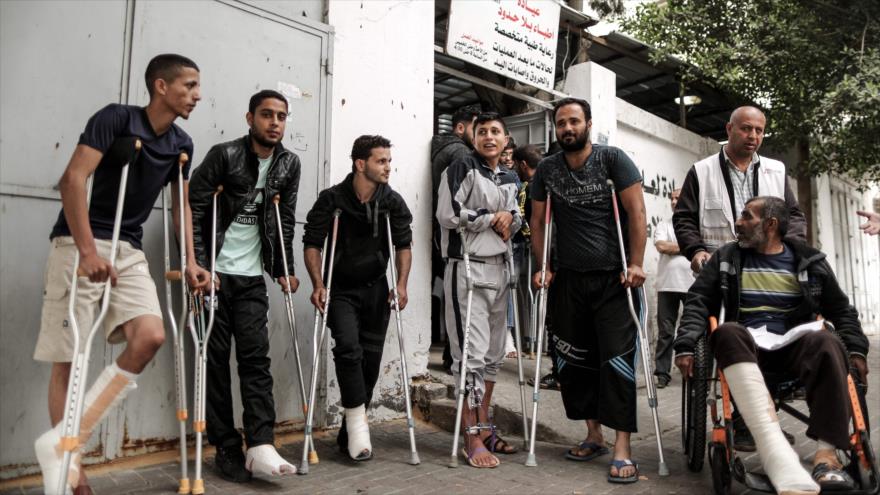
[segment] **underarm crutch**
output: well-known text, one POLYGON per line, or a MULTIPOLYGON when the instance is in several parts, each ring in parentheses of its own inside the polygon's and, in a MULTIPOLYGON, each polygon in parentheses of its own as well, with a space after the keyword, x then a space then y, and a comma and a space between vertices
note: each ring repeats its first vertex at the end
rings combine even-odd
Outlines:
POLYGON ((396 251, 393 243, 391 227, 390 214, 386 213, 386 226, 388 240, 390 264, 392 280, 392 306, 395 312, 401 363, 401 382, 404 390, 404 394, 411 451, 411 458, 409 463, 417 466, 420 462, 416 447, 414 429, 414 423, 410 393, 410 379, 408 373, 406 362, 406 357, 400 312, 399 296, 397 288, 397 284, 398 278, 396 264, 396 251))
POLYGON ((508 241, 509 292, 513 308, 515 342, 515 346, 517 358, 517 366, 522 412, 523 448, 527 448, 528 444, 528 421, 525 390, 525 385, 522 361, 522 355, 520 319, 518 303, 518 276, 515 267, 513 245, 511 240, 508 241))
POLYGON ((541 360, 543 352, 543 339, 546 332, 545 328, 547 305, 547 294, 546 281, 548 254, 550 248, 551 228, 551 194, 548 193, 545 209, 543 248, 542 254, 540 284, 536 300, 537 318, 536 317, 537 350, 533 388, 532 411, 530 430, 529 449, 525 465, 529 467, 536 467, 535 446, 537 427, 538 404, 540 400, 540 388, 541 360))
POLYGON ((174 371, 177 412, 176 416, 179 423, 179 450, 181 471, 178 494, 190 494, 190 485, 188 475, 188 466, 186 436, 186 424, 188 416, 184 365, 185 335, 183 328, 179 329, 174 314, 172 300, 172 282, 179 281, 181 285, 181 302, 183 310, 180 321, 181 325, 185 325, 187 298, 186 281, 184 275, 186 264, 186 203, 184 197, 183 168, 188 159, 187 153, 181 153, 178 162, 178 204, 179 230, 178 234, 180 265, 180 271, 171 271, 170 266, 170 238, 173 234, 173 226, 170 232, 168 217, 170 208, 171 184, 162 192, 163 200, 163 222, 166 312, 173 339, 174 371))
MULTIPOLYGON (((57 493, 66 494, 70 464, 73 454, 79 447, 79 436, 85 396, 85 380, 87 380, 89 360, 93 340, 104 319, 109 308, 111 285, 109 276, 104 285, 100 309, 86 337, 85 344, 81 346, 76 314, 77 277, 86 275, 79 267, 80 256, 79 251, 75 250, 74 261, 71 274, 71 287, 69 295, 68 312, 73 341, 73 357, 66 396, 61 441, 62 456, 61 471, 57 493)), ((122 167, 110 247, 109 260, 112 269, 115 266, 129 166, 136 161, 142 142, 138 139, 133 139, 129 153, 129 161, 122 167)), ((93 175, 87 179, 87 207, 90 203, 94 179, 93 175)), ((119 146, 127 147, 130 139, 118 140, 119 146)))
POLYGON ((196 351, 195 370, 194 404, 195 458, 195 476, 192 489, 193 495, 202 495, 205 491, 202 475, 202 438, 206 428, 205 406, 206 402, 206 374, 208 345, 214 322, 215 312, 217 307, 216 284, 216 254, 218 197, 223 192, 223 186, 219 185, 213 194, 212 201, 212 214, 210 238, 210 286, 209 295, 202 299, 202 293, 191 295, 191 316, 195 321, 190 328, 196 351), (208 312, 207 325, 204 321, 204 310, 206 306, 208 312))
MULTIPOLYGON (((304 416, 308 415, 308 406, 301 364, 301 357, 298 340, 298 333, 296 325, 295 314, 292 292, 288 290, 283 290, 288 325, 293 345, 295 363, 298 381, 301 403, 304 416)), ((281 219, 279 203, 280 203, 280 194, 276 194, 273 199, 276 216, 278 235, 284 269, 284 275, 288 285, 290 279, 286 251, 286 247, 281 219)), ((309 463, 316 465, 319 461, 317 453, 313 445, 310 445, 309 459, 309 463)))
MULTIPOLYGON (((653 379, 651 343, 650 337, 647 332, 647 327, 642 321, 635 310, 631 290, 627 287, 625 290, 632 319, 637 328, 640 352, 643 366, 642 366, 645 377, 649 408, 651 409, 658 452, 658 475, 663 476, 669 476, 669 471, 664 457, 658 411, 658 403, 655 383, 653 379)), ((622 231, 616 191, 613 181, 609 178, 606 182, 610 189, 613 211, 619 245, 624 277, 628 277, 628 268, 622 231)), ((640 287, 643 313, 647 315, 647 301, 644 295, 644 287, 640 287)))
POLYGON ((321 318, 320 332, 314 342, 313 351, 314 351, 309 393, 309 399, 304 436, 303 454, 298 474, 305 475, 309 473, 309 464, 308 460, 309 448, 313 443, 312 429, 317 391, 317 384, 319 372, 320 351, 323 347, 326 332, 331 290, 339 221, 341 210, 337 209, 333 212, 332 235, 329 257, 321 261, 322 265, 327 264, 327 276, 325 298, 322 311, 316 311, 316 316, 321 318))

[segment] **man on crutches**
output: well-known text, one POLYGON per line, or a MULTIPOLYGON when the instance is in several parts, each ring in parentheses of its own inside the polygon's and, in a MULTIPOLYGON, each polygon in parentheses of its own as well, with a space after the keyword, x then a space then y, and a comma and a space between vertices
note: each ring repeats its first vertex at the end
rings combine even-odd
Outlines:
MULTIPOLYGON (((511 454, 517 449, 500 438, 490 424, 488 413, 497 373, 503 363, 507 328, 506 322, 509 288, 508 241, 522 223, 516 201, 517 188, 515 172, 499 165, 500 155, 507 141, 505 124, 497 113, 486 113, 478 116, 474 125, 474 153, 455 161, 442 175, 436 217, 442 228, 441 244, 443 255, 447 262, 444 280, 447 331, 453 360, 453 371, 459 398, 456 417, 456 433, 460 427, 465 433, 464 453, 470 466, 481 468, 495 468, 500 462, 494 453, 511 454)), ((457 465, 458 434, 454 438, 451 466, 457 465)))
MULTIPOLYGON (((342 182, 322 191, 308 215, 303 237, 305 262, 313 287, 311 302, 327 319, 317 343, 323 342, 324 328, 328 327, 335 342, 333 352, 337 380, 340 388, 343 422, 336 442, 355 462, 369 460, 373 454, 366 413, 378 378, 390 313, 390 303, 396 301, 401 311, 407 306, 407 283, 411 265, 412 217, 404 199, 388 185, 391 168, 390 140, 378 135, 362 135, 355 140, 351 151, 352 171, 342 182), (391 252, 395 252, 396 291, 389 291, 386 273, 391 252), (322 272, 321 248, 329 235, 331 248, 326 263, 327 278, 322 272), (332 298, 327 299, 332 279, 332 298), (389 245, 388 228, 393 248, 389 245)), ((313 415, 315 376, 318 370, 313 367, 310 411, 313 415)))
MULTIPOLYGON (((178 159, 181 151, 193 156, 192 139, 173 122, 179 117, 187 119, 200 99, 199 70, 194 62, 180 55, 164 54, 151 59, 144 74, 151 102, 145 107, 110 104, 90 118, 60 182, 62 210, 50 236, 52 243, 47 264, 40 333, 33 358, 53 363, 49 386, 49 414, 54 427, 36 440, 35 448, 47 494, 59 494, 76 487, 78 493, 91 493, 81 469, 79 451, 104 417, 136 387, 136 380, 164 341, 165 332, 157 293, 141 248, 142 227, 164 185, 178 180, 178 159), (90 351, 90 332, 100 330, 109 343, 128 343, 115 362, 106 367, 90 387, 85 383, 90 351), (102 319, 96 319, 96 310, 105 296, 109 298, 102 319), (71 374, 71 360, 78 364, 71 374), (69 293, 77 294, 73 301, 69 301, 69 293), (70 468, 62 473, 66 459, 70 468), (112 295, 108 296, 107 281, 112 295)), ((192 262, 186 266, 186 277, 194 287, 208 282, 208 274, 192 262)), ((178 198, 173 204, 175 213, 183 206, 178 198)), ((184 241, 190 254, 193 247, 189 238, 184 241)))
POLYGON ((270 370, 268 320, 268 296, 263 276, 264 271, 276 280, 285 292, 297 290, 298 281, 293 274, 293 254, 290 242, 294 234, 296 204, 300 175, 300 159, 282 145, 288 111, 287 99, 277 91, 263 90, 251 96, 246 116, 249 132, 245 137, 213 146, 193 175, 191 190, 195 250, 200 266, 209 267, 208 253, 215 248, 219 286, 216 314, 208 345, 206 412, 208 441, 216 447, 215 466, 220 476, 228 481, 247 482, 254 473, 275 476, 295 473, 295 467, 280 456, 274 446, 275 407, 272 390, 273 380, 270 370), (247 455, 243 455, 241 434, 236 430, 233 415, 229 359, 234 339, 243 407, 243 422, 247 455), (218 186, 224 186, 219 198, 218 228, 216 238, 211 237, 211 203, 218 186), (273 201, 277 195, 279 203, 277 210, 273 201), (287 242, 281 245, 279 233, 287 242), (284 232, 277 232, 280 224, 284 232))
MULTIPOLYGON (((608 453, 601 429, 602 425, 617 431, 608 480, 619 484, 638 481, 638 466, 631 460, 630 434, 636 431, 636 394, 635 361, 638 327, 631 316, 626 290, 643 285, 645 277, 642 266, 646 235, 645 212, 639 171, 621 149, 590 143, 591 114, 589 104, 581 99, 565 98, 554 105, 555 132, 562 151, 541 161, 531 185, 533 205, 531 224, 533 252, 538 260, 544 256, 545 209, 551 198, 556 237, 555 265, 545 267, 544 286, 549 286, 552 293, 547 308, 554 323, 552 342, 556 352, 563 403, 569 419, 586 421, 587 433, 585 440, 567 452, 568 460, 587 461, 608 453), (628 257, 626 275, 621 274, 622 263, 612 206, 612 192, 606 182, 610 178, 618 190, 622 206, 621 219, 628 257)), ((540 287, 542 273, 534 274, 534 285, 540 287)))

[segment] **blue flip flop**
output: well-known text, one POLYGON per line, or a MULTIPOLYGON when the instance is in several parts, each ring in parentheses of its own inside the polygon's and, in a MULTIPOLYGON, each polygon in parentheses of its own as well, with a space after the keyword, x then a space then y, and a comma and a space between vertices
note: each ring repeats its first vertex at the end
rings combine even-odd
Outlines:
POLYGON ((609 464, 609 468, 612 466, 617 469, 619 474, 623 467, 633 466, 635 469, 635 473, 631 476, 628 477, 614 476, 609 472, 607 479, 610 483, 628 484, 637 482, 639 477, 638 464, 633 462, 631 459, 625 459, 621 460, 613 459, 609 464))
POLYGON ((583 462, 588 461, 600 456, 608 454, 610 452, 608 448, 595 442, 584 441, 577 445, 577 450, 584 450, 588 449, 592 452, 586 455, 578 455, 570 449, 565 454, 566 459, 572 460, 578 462, 583 462))

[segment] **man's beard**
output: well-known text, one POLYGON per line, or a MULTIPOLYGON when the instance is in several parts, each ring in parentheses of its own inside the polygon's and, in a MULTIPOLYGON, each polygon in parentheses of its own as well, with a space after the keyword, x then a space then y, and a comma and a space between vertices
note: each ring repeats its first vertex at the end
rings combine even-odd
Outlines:
POLYGON ((266 137, 262 136, 252 128, 250 134, 255 141, 262 146, 269 148, 273 148, 277 145, 280 140, 274 142, 267 139, 266 137))
POLYGON ((586 146, 588 142, 588 137, 586 132, 579 134, 575 134, 575 140, 569 144, 564 141, 567 136, 563 136, 562 139, 556 138, 562 150, 568 152, 575 152, 583 150, 586 146))
POLYGON ((766 244, 766 236, 761 226, 757 226, 748 237, 742 238, 739 235, 737 240, 739 247, 746 249, 758 249, 766 244))

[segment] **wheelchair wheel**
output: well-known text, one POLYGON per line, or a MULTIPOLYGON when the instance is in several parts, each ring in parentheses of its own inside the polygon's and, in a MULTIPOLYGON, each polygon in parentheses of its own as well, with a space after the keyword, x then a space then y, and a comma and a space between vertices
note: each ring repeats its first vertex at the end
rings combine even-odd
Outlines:
POLYGON ((706 336, 698 338, 694 353, 694 376, 690 379, 686 380, 682 388, 682 420, 683 426, 682 430, 683 444, 687 459, 688 468, 693 472, 701 472, 704 462, 706 443, 707 401, 711 367, 711 359, 708 354, 706 336))
POLYGON ((731 490, 732 485, 730 468, 726 448, 723 444, 713 442, 709 448, 709 455, 712 474, 713 487, 715 495, 729 495, 731 490))

